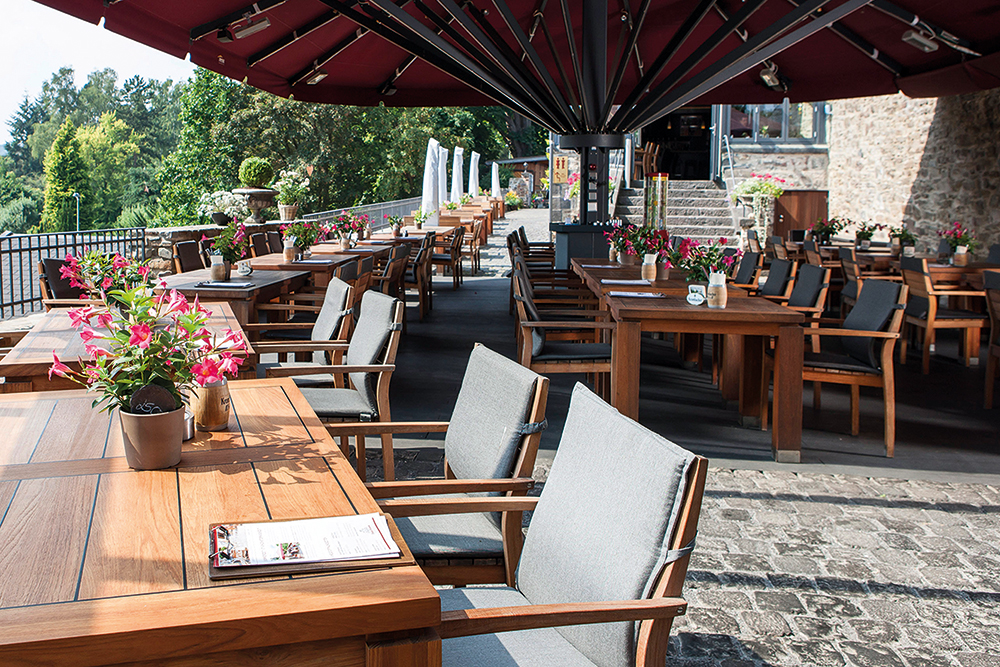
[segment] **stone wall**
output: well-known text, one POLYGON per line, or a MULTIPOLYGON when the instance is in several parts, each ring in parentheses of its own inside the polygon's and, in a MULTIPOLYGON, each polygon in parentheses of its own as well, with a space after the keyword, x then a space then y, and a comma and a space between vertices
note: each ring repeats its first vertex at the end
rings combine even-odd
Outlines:
MULTIPOLYGON (((165 275, 173 273, 172 250, 173 244, 183 241, 192 240, 199 241, 204 235, 223 229, 215 225, 200 225, 196 226, 156 228, 147 228, 145 233, 146 253, 146 259, 150 261, 151 269, 158 275, 165 275)), ((248 236, 255 233, 270 231, 277 231, 280 223, 276 221, 258 225, 246 225, 246 232, 248 236)))
POLYGON ((800 148, 785 146, 779 148, 772 146, 742 146, 738 144, 732 144, 733 158, 735 165, 734 174, 738 182, 754 173, 769 174, 787 181, 787 187, 791 189, 820 190, 827 189, 829 160, 826 147, 800 148))
POLYGON ((977 253, 981 258, 990 244, 1000 242, 1000 89, 975 94, 934 99, 911 99, 901 95, 834 101, 831 127, 829 181, 831 215, 892 225, 904 223, 919 235, 918 248, 937 248, 937 230, 956 220, 973 228, 984 247, 977 253))

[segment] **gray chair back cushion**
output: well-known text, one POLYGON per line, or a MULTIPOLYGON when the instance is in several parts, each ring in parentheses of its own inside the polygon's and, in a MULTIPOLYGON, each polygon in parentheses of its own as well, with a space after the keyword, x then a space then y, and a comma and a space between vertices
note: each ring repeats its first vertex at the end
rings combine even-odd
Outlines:
POLYGON ((940 256, 950 256, 952 253, 952 249, 950 244, 947 239, 942 238, 939 242, 937 253, 940 256))
POLYGON ((472 351, 445 438, 445 456, 456 477, 464 479, 484 479, 510 477, 522 437, 521 432, 530 411, 535 385, 541 376, 480 344, 472 351))
MULTIPOLYGON (((361 314, 357 321, 346 356, 347 365, 367 365, 378 364, 393 327, 395 310, 398 300, 382 293, 369 290, 363 295, 361 303, 361 314)), ((372 373, 359 372, 349 374, 352 383, 374 413, 377 407, 375 396, 371 381, 372 373)))
POLYGON ((348 281, 348 282, 357 280, 358 276, 358 261, 352 261, 338 267, 337 273, 337 277, 344 281, 348 281))
MULTIPOLYGON (((918 318, 923 318, 927 317, 929 308, 929 303, 926 297, 914 295, 911 291, 905 310, 906 315, 918 318)), ((925 260, 921 258, 901 256, 900 259, 900 270, 921 273, 926 277, 928 273, 925 260)))
MULTIPOLYGON (((515 275, 521 288, 522 296, 515 295, 516 299, 523 303, 526 314, 531 322, 541 322, 541 317, 536 305, 533 300, 532 293, 529 280, 525 279, 519 268, 515 268, 515 275)), ((546 333, 544 328, 531 328, 531 341, 532 357, 536 357, 542 354, 545 348, 546 338, 546 333)))
POLYGON ((990 246, 986 260, 986 262, 993 264, 1000 264, 1000 243, 990 246))
MULTIPOLYGON (((328 285, 322 306, 312 329, 311 339, 317 341, 333 340, 340 328, 343 320, 346 315, 348 293, 350 286, 334 276, 328 285)), ((313 363, 320 365, 328 363, 325 351, 318 350, 313 352, 313 363)))
MULTIPOLYGON (((638 599, 647 596, 665 561, 684 494, 686 474, 695 456, 620 414, 581 384, 575 385, 560 444, 524 544, 518 572, 518 588, 531 604, 638 599)), ((557 631, 599 667, 634 665, 635 631, 633 622, 598 625, 561 627, 557 631)))
POLYGON ((57 299, 80 299, 84 292, 79 288, 70 286, 69 279, 62 277, 60 270, 65 264, 64 259, 50 258, 43 258, 42 261, 45 276, 52 298, 57 299))
POLYGON ((749 284, 753 277, 759 261, 760 253, 749 251, 743 255, 734 280, 737 284, 749 284))
MULTIPOLYGON (((902 285, 898 282, 870 279, 864 282, 863 288, 857 298, 855 305, 843 322, 842 328, 846 329, 870 331, 882 331, 889 321, 896 306, 902 285)), ((873 368, 880 368, 880 361, 876 351, 875 338, 865 338, 843 337, 841 341, 844 351, 854 359, 873 368)))
POLYGON ((794 287, 789 297, 788 306, 793 307, 815 307, 819 293, 823 286, 823 279, 826 271, 821 267, 810 264, 805 264, 799 270, 797 274, 794 287))
POLYGON ((770 296, 779 296, 784 294, 785 287, 791 272, 792 264, 791 260, 774 259, 771 263, 767 279, 761 288, 760 294, 770 296))

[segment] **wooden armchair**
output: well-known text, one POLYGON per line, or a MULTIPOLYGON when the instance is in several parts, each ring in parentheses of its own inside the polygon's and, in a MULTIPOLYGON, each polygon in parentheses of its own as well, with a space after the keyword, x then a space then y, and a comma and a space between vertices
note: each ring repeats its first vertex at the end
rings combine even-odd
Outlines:
MULTIPOLYGON (((368 425, 366 434, 444 432, 445 479, 369 483, 369 490, 376 499, 447 494, 451 499, 474 498, 477 492, 488 492, 492 495, 523 496, 533 485, 532 474, 541 434, 545 426, 548 380, 479 344, 472 351, 450 422, 380 423, 368 425)), ((465 514, 396 517, 397 527, 427 576, 436 584, 504 583, 513 584, 522 541, 521 513, 465 514)), ((330 434, 338 436, 343 425, 328 425, 330 434)))
POLYGON ((904 282, 909 289, 910 299, 906 307, 903 336, 900 346, 900 362, 905 364, 907 352, 907 335, 919 329, 923 329, 922 373, 929 374, 931 353, 933 353, 937 329, 964 329, 964 361, 966 366, 970 366, 972 357, 978 360, 981 330, 988 318, 985 314, 967 310, 951 308, 939 308, 938 297, 985 297, 984 291, 941 288, 936 288, 927 267, 927 260, 910 257, 900 257, 900 267, 904 282))
POLYGON ((1000 243, 992 244, 989 248, 987 257, 985 261, 989 264, 1000 265, 1000 243))
POLYGON ((268 246, 271 253, 283 253, 283 243, 281 233, 277 231, 269 231, 266 233, 268 244, 268 246))
POLYGON ((260 257, 271 253, 271 252, 266 233, 256 233, 250 235, 250 248, 253 257, 260 257))
MULTIPOLYGON (((825 310, 830 277, 830 269, 809 264, 805 264, 798 271, 794 281, 792 289, 788 296, 764 296, 768 299, 804 314, 806 318, 805 324, 812 328, 818 327, 822 316, 825 310)), ((813 352, 819 352, 819 337, 813 337, 812 346, 813 352)))
POLYGON ((63 277, 60 270, 65 264, 64 259, 52 258, 43 258, 37 263, 40 291, 45 309, 74 307, 86 305, 87 301, 83 300, 84 292, 80 289, 70 285, 69 279, 63 277))
POLYGON ((172 255, 174 270, 176 274, 207 268, 203 262, 198 242, 193 240, 179 242, 172 245, 172 255))
POLYGON ((412 289, 417 292, 419 320, 423 320, 430 310, 432 303, 432 291, 430 285, 430 261, 431 249, 422 247, 417 250, 416 256, 411 260, 409 268, 405 272, 403 282, 405 289, 412 289))
POLYGON ((768 244, 774 259, 783 260, 788 260, 789 258, 784 240, 781 236, 775 235, 769 236, 768 244))
POLYGON ((751 294, 767 297, 789 297, 797 271, 797 264, 791 260, 773 259, 770 265, 767 277, 763 285, 751 290, 751 294))
POLYGON ((453 289, 458 289, 462 281, 462 247, 464 240, 465 231, 464 227, 457 227, 450 240, 445 241, 446 245, 438 246, 442 252, 434 252, 431 256, 430 262, 433 267, 440 266, 451 270, 453 281, 453 289))
POLYGON ((762 250, 759 237, 757 231, 750 229, 747 233, 746 237, 748 249, 751 252, 762 254, 762 250))
POLYGON ((437 632, 442 638, 443 665, 489 667, 517 665, 632 665, 654 667, 664 666, 672 618, 684 613, 687 605, 680 597, 693 546, 706 478, 707 462, 633 422, 579 384, 574 389, 564 429, 550 475, 539 498, 475 498, 452 501, 429 501, 416 505, 384 500, 383 507, 395 517, 419 514, 535 509, 516 572, 514 587, 469 587, 441 590, 442 622, 437 632))
MULTIPOLYGON (((294 315, 284 322, 249 323, 242 328, 253 336, 255 350, 259 354, 274 352, 292 342, 302 345, 314 343, 318 346, 324 346, 332 341, 345 343, 349 340, 353 319, 352 301, 353 297, 353 287, 334 277, 323 294, 297 295, 297 299, 316 300, 315 304, 263 303, 258 305, 258 311, 285 313, 294 311, 294 315)), ((323 347, 307 350, 314 353, 312 363, 328 363, 323 347)), ((258 364, 258 369, 270 367, 274 364, 258 364)))
MULTIPOLYGON (((376 291, 367 291, 362 298, 361 309, 350 343, 330 342, 322 346, 322 352, 344 352, 346 364, 285 364, 264 369, 267 377, 292 377, 320 420, 359 423, 355 438, 358 473, 362 480, 366 478, 364 424, 373 421, 390 421, 389 387, 402 328, 402 302, 376 291)), ((394 466, 391 433, 381 434, 385 480, 394 480, 394 466)), ((289 344, 282 347, 275 346, 267 351, 282 353, 313 351, 313 346, 289 344)), ((341 450, 348 454, 348 435, 355 432, 345 426, 341 439, 341 450)))
POLYGON ((475 275, 479 272, 480 268, 482 238, 484 225, 483 221, 478 220, 474 223, 471 234, 465 237, 462 249, 463 258, 467 257, 469 261, 471 275, 475 275))
MULTIPOLYGON (((993 409, 993 393, 998 371, 1000 367, 1000 272, 994 271, 985 271, 983 276, 987 305, 990 321, 990 331, 986 362, 986 380, 984 398, 984 409, 993 409)), ((1000 248, 1000 244, 993 247, 1000 248)))
POLYGON ((759 282, 763 266, 763 255, 758 251, 748 251, 743 254, 733 279, 733 285, 751 292, 756 291, 760 287, 759 282))
MULTIPOLYGON (((850 385, 851 435, 858 436, 860 427, 859 405, 861 386, 880 387, 883 392, 886 457, 894 456, 895 428, 895 412, 893 356, 895 343, 898 338, 908 291, 906 286, 895 282, 873 279, 867 282, 855 306, 839 328, 806 329, 806 336, 837 338, 840 342, 841 351, 831 352, 824 343, 824 352, 804 352, 803 379, 813 382, 813 408, 820 410, 822 383, 850 385)), ((767 391, 765 385, 761 415, 763 428, 767 423, 767 391)), ((773 370, 773 360, 768 358, 768 369, 773 370)), ((764 377, 769 375, 766 369, 764 377)))

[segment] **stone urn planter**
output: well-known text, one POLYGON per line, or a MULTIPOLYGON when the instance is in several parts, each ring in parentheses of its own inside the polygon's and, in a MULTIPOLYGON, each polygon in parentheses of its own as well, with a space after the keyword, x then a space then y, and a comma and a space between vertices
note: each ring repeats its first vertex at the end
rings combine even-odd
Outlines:
POLYGON ((274 205, 274 200, 278 193, 277 190, 262 188, 238 188, 231 191, 235 194, 244 196, 246 199, 246 205, 251 211, 251 215, 246 221, 247 224, 262 224, 265 222, 260 212, 264 209, 274 205))

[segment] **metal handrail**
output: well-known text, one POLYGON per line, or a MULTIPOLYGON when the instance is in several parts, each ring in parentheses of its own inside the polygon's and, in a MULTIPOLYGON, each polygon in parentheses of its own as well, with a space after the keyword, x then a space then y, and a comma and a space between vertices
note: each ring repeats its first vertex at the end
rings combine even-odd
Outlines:
POLYGON ((371 222, 372 231, 387 229, 389 225, 384 216, 404 216, 411 215, 414 210, 421 206, 421 196, 405 199, 336 209, 317 213, 313 213, 302 216, 305 220, 317 220, 325 223, 340 215, 349 212, 368 215, 371 222))

